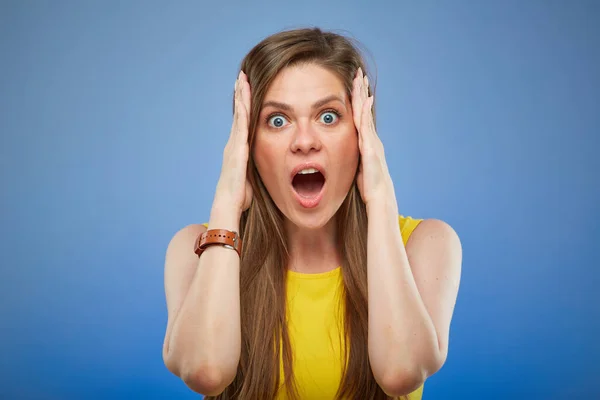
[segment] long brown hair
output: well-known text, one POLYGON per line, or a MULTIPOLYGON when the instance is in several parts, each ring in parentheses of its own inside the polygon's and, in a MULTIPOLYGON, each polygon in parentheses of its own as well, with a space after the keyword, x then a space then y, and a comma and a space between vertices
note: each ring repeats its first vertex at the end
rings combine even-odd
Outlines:
MULTIPOLYGON (((291 399, 298 398, 292 367, 293 356, 286 321, 285 283, 289 257, 283 225, 283 215, 273 202, 260 177, 250 153, 248 175, 254 195, 250 208, 242 214, 240 225, 241 236, 245 244, 242 253, 240 274, 241 322, 242 343, 240 361, 235 379, 219 396, 205 398, 222 400, 237 399, 273 399, 282 383, 291 399), (282 360, 285 382, 281 382, 279 370, 282 360)), ((342 336, 344 364, 338 398, 370 400, 388 399, 373 377, 368 355, 367 256, 367 219, 366 210, 355 181, 336 215, 339 249, 342 260, 344 323, 342 336)), ((268 88, 279 72, 286 67, 302 63, 315 63, 337 74, 345 86, 350 99, 352 92, 352 83, 359 66, 367 74, 367 68, 355 41, 344 36, 314 28, 305 28, 280 32, 268 37, 253 47, 241 63, 241 69, 247 74, 251 89, 251 105, 249 125, 249 145, 252 153, 261 105, 268 88)))

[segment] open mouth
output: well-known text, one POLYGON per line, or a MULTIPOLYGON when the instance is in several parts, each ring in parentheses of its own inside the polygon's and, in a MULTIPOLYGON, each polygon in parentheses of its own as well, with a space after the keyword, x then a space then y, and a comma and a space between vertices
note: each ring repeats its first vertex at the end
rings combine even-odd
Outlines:
POLYGON ((293 189, 301 196, 307 198, 312 198, 317 196, 321 191, 325 182, 325 178, 321 172, 314 168, 306 168, 295 175, 292 181, 293 189))

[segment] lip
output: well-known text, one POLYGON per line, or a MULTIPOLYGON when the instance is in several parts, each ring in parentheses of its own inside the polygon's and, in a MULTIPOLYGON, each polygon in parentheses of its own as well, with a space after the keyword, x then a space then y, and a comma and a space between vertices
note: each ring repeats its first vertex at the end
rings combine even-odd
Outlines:
POLYGON ((327 178, 327 176, 326 175, 325 170, 319 163, 313 162, 306 162, 301 164, 300 164, 293 168, 293 169, 290 176, 290 182, 292 182, 294 178, 297 173, 304 169, 311 168, 317 169, 323 176, 326 182, 327 178))
POLYGON ((292 186, 292 191, 296 199, 303 208, 309 209, 317 207, 320 203, 324 196, 327 184, 326 181, 320 191, 315 197, 304 197, 299 194, 292 186))

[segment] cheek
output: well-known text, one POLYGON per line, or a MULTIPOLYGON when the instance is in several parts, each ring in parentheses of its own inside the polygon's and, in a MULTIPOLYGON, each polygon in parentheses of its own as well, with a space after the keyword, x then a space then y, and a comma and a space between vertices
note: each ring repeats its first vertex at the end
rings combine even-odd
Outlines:
POLYGON ((340 190, 347 191, 354 179, 358 166, 359 156, 358 139, 355 132, 353 131, 339 138, 341 139, 332 146, 335 146, 335 151, 329 154, 332 156, 331 162, 333 167, 333 165, 337 166, 335 169, 336 180, 340 190))
POLYGON ((268 189, 276 182, 276 176, 271 172, 279 170, 276 159, 277 151, 276 146, 264 141, 256 141, 254 148, 253 155, 255 164, 262 181, 268 189))
POLYGON ((345 137, 343 141, 339 144, 340 152, 340 157, 342 157, 342 161, 348 166, 357 165, 358 160, 360 151, 359 150, 357 133, 352 129, 345 137))

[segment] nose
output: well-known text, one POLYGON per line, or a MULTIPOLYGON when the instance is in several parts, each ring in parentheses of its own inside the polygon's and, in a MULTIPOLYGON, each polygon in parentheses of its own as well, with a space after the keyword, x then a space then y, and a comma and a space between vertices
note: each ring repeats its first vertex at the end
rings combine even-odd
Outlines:
POLYGON ((319 139, 318 132, 316 132, 313 128, 309 122, 299 122, 293 136, 291 147, 292 152, 308 153, 312 150, 320 150, 321 146, 320 137, 319 139))

